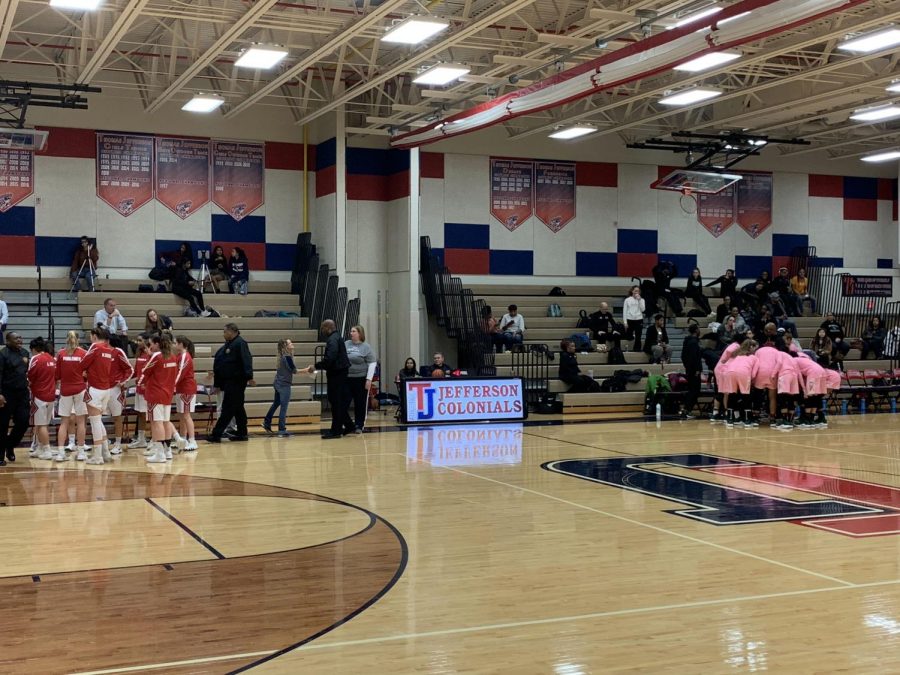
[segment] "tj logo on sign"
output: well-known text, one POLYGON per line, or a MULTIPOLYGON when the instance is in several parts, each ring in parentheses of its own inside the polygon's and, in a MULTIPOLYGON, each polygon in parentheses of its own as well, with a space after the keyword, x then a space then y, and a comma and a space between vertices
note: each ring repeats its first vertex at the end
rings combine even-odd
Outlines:
POLYGON ((420 420, 425 420, 432 419, 434 415, 434 397, 436 390, 431 387, 429 383, 419 383, 407 382, 407 392, 414 392, 416 400, 414 408, 416 412, 416 418, 420 420))

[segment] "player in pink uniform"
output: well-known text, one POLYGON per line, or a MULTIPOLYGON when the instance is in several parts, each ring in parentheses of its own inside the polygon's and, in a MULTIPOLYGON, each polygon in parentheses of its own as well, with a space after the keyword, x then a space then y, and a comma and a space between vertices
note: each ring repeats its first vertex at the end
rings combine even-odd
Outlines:
POLYGON ((753 418, 751 410, 751 400, 752 382, 758 371, 759 364, 755 354, 759 344, 754 340, 746 339, 732 358, 727 363, 724 370, 724 378, 733 392, 729 395, 726 427, 731 428, 739 425, 750 428, 760 426, 753 418))
POLYGON ((55 457, 49 443, 49 425, 52 421, 54 404, 56 400, 56 361, 53 355, 47 352, 48 346, 42 337, 31 340, 30 345, 32 356, 29 362, 27 373, 27 377, 31 394, 31 422, 37 442, 35 457, 45 460, 51 460, 55 457))
POLYGON ((800 372, 795 362, 797 358, 790 353, 778 351, 779 359, 777 379, 778 409, 777 417, 772 427, 781 431, 792 431, 794 426, 791 420, 796 403, 800 396, 800 372))
POLYGON ((714 399, 714 412, 710 419, 711 424, 726 421, 726 411, 728 407, 728 403, 729 395, 734 391, 725 373, 726 366, 740 348, 740 342, 735 341, 728 345, 724 350, 714 370, 716 389, 716 396, 714 399))
POLYGON ((780 361, 780 353, 773 343, 766 343, 759 347, 755 354, 758 361, 758 367, 757 372, 753 379, 753 387, 758 390, 764 390, 768 392, 768 400, 770 423, 775 421, 777 406, 777 380, 780 361))
POLYGON ((800 374, 804 394, 803 411, 797 425, 801 428, 815 428, 819 425, 827 426, 821 409, 823 398, 827 391, 827 378, 825 369, 805 354, 800 354, 795 361, 800 374))

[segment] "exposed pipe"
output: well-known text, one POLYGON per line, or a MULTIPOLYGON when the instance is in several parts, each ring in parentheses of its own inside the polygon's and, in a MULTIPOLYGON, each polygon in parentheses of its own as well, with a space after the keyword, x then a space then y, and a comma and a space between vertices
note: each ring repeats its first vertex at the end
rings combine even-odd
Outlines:
POLYGON ((303 192, 303 203, 302 220, 303 232, 309 232, 309 197, 308 174, 308 146, 309 138, 308 125, 304 125, 303 128, 303 192))

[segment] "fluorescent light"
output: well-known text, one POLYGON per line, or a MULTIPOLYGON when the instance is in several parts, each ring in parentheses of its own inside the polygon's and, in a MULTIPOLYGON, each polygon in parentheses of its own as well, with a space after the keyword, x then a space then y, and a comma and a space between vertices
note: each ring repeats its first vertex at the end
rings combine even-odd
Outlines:
POLYGON ((673 106, 688 105, 721 96, 723 92, 718 89, 699 87, 692 88, 673 93, 664 97, 659 100, 660 104, 673 106))
POLYGON ((445 85, 457 79, 461 76, 470 72, 470 68, 460 64, 438 64, 423 72, 413 79, 414 83, 422 85, 445 85))
POLYGON ((62 9, 86 11, 92 11, 98 9, 103 0, 50 0, 50 6, 58 9, 62 9))
POLYGON ((555 131, 548 136, 551 138, 565 140, 572 139, 593 133, 597 130, 595 127, 587 125, 576 125, 555 131))
POLYGON ((449 22, 441 19, 420 17, 411 17, 393 26, 380 40, 392 43, 418 44, 443 31, 449 27, 449 22))
POLYGON ((867 156, 861 158, 862 161, 876 163, 900 159, 900 151, 889 151, 867 156))
POLYGON ((893 27, 889 27, 881 30, 854 38, 840 44, 837 48, 847 51, 866 53, 874 52, 900 44, 900 29, 893 27))
POLYGON ((751 14, 751 11, 746 11, 733 16, 722 19, 717 21, 717 25, 720 26, 724 25, 730 22, 741 18, 751 14))
POLYGON ((710 7, 678 20, 675 24, 669 27, 670 30, 681 27, 708 17, 722 11, 722 7, 710 7))
POLYGON ((722 51, 720 52, 711 52, 674 67, 674 70, 692 72, 698 72, 712 68, 738 59, 743 55, 739 52, 729 51, 722 51))
POLYGON ((239 58, 235 61, 235 66, 244 68, 263 69, 269 69, 275 66, 287 56, 289 52, 285 49, 280 47, 273 47, 253 46, 243 52, 239 58))
POLYGON ((225 101, 221 96, 205 94, 198 94, 182 106, 183 111, 203 113, 209 113, 219 108, 225 101))
POLYGON ((856 121, 881 121, 900 117, 900 106, 896 105, 887 105, 878 107, 862 109, 855 111, 850 115, 850 119, 856 121))
POLYGON ((900 93, 900 81, 895 81, 886 87, 886 91, 896 93, 900 93))

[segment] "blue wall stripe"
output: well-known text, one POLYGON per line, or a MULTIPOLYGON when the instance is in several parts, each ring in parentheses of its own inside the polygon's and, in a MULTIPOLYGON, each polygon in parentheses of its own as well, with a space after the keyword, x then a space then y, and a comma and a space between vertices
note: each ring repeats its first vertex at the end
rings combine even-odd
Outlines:
POLYGON ((653 230, 618 229, 617 232, 617 253, 657 253, 658 249, 658 232, 653 230))
POLYGON ((4 213, 0 213, 0 235, 19 236, 35 236, 35 214, 34 207, 26 206, 15 206, 4 213))
MULTIPOLYGON (((71 237, 37 236, 35 240, 35 264, 43 266, 62 266, 69 267, 80 244, 80 237, 71 237)), ((101 257, 99 263, 103 264, 103 251, 101 247, 100 251, 101 257)))
POLYGON ((296 248, 295 244, 266 243, 266 271, 289 271, 293 269, 296 248))
MULTIPOLYGON (((665 254, 661 253, 657 256, 660 262, 665 260, 673 262, 676 266, 678 271, 678 279, 685 279, 690 276, 691 272, 697 265, 697 254, 665 254)), ((680 282, 673 282, 673 285, 683 287, 680 282)), ((712 276, 710 280, 716 277, 712 276)))
POLYGON ((747 279, 746 283, 756 279, 765 270, 771 274, 772 260, 771 256, 735 255, 735 273, 738 278, 742 280, 747 279))
POLYGON ((317 171, 336 165, 336 138, 331 138, 321 143, 316 146, 316 161, 315 170, 317 171))
POLYGON ((445 223, 444 228, 444 248, 459 249, 486 249, 490 248, 490 229, 489 225, 479 225, 455 223, 445 223))
POLYGON ((878 195, 878 178, 872 178, 845 176, 843 179, 843 198, 866 199, 877 199, 878 195))
POLYGON ((877 258, 877 268, 882 269, 893 269, 893 259, 877 258))
POLYGON ((809 240, 807 235, 791 234, 773 234, 772 247, 773 256, 790 256, 795 248, 805 248, 809 246, 809 240))
POLYGON ((820 267, 834 266, 835 267, 843 267, 844 262, 842 257, 817 257, 815 266, 820 267))
POLYGON ((432 247, 431 251, 438 259, 441 267, 445 266, 444 265, 444 248, 438 248, 432 247))
POLYGON ((576 252, 576 276, 617 276, 617 254, 606 252, 576 252))
POLYGON ((533 274, 533 251, 503 250, 490 250, 490 274, 503 275, 516 275, 525 276, 533 274))
POLYGON ((409 169, 409 150, 394 150, 363 148, 347 148, 346 152, 347 164, 347 173, 355 175, 392 175, 409 169))
POLYGON ((212 228, 212 240, 216 241, 248 243, 264 243, 266 239, 265 234, 265 216, 247 216, 239 221, 234 220, 229 214, 212 214, 211 218, 212 228))

